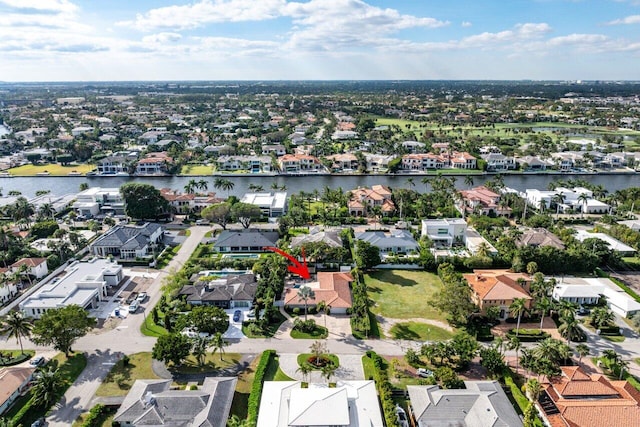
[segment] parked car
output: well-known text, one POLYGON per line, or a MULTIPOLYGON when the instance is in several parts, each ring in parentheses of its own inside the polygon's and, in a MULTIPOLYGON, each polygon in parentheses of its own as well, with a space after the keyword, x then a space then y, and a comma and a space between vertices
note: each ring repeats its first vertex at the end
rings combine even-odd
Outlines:
POLYGON ((43 356, 39 356, 30 360, 29 364, 33 366, 40 366, 46 362, 45 358, 43 356))
POLYGON ((235 310, 234 314, 233 315, 233 321, 235 322, 239 322, 241 318, 242 314, 243 313, 239 310, 235 310))
POLYGON ((255 310, 253 309, 251 310, 250 310, 246 313, 246 317, 250 319, 256 318, 255 317, 255 310))
POLYGON ((417 371, 417 375, 424 378, 432 377, 435 374, 431 370, 423 368, 418 368, 417 371))
POLYGON ((144 301, 147 297, 147 293, 145 292, 140 292, 137 297, 136 300, 140 303, 144 302, 144 301))
POLYGON ((575 314, 578 315, 582 316, 590 314, 591 311, 589 309, 582 306, 581 306, 576 310, 575 314))
POLYGON ((38 419, 31 424, 31 427, 41 427, 46 425, 46 423, 45 418, 42 417, 38 419))
POLYGON ((399 405, 397 404, 395 409, 398 422, 398 424, 402 427, 409 427, 409 424, 405 410, 399 405))
POLYGON ((199 338, 197 337, 205 338, 209 338, 210 336, 211 335, 205 332, 198 332, 194 330, 189 328, 186 328, 181 331, 181 334, 190 338, 199 338))
POLYGON ((135 300, 130 304, 128 309, 129 313, 135 313, 139 307, 139 303, 138 300, 135 300))

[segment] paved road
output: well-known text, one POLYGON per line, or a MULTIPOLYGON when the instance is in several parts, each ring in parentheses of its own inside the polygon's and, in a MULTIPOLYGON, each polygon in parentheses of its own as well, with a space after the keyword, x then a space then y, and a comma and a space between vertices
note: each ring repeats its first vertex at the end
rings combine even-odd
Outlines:
POLYGON ((56 404, 55 408, 46 419, 49 427, 68 427, 76 420, 81 413, 89 410, 91 406, 91 402, 96 391, 117 360, 119 359, 119 355, 109 352, 96 351, 88 357, 86 368, 78 378, 66 392, 60 401, 56 404))

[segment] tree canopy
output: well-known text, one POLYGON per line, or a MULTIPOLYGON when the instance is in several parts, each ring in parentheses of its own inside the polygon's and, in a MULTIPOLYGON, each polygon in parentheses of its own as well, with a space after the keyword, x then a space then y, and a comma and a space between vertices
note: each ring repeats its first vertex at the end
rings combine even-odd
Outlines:
POLYGON ((234 204, 231 208, 231 215, 234 220, 239 222, 246 230, 249 227, 252 221, 261 218, 262 213, 259 207, 255 205, 246 203, 239 202, 234 204))
POLYGON ((180 316, 178 323, 178 328, 183 328, 187 327, 195 330, 198 332, 207 333, 212 335, 216 333, 223 333, 228 329, 229 323, 228 316, 224 310, 218 307, 208 306, 195 306, 191 311, 180 316))
POLYGON ((165 363, 171 362, 175 365, 180 365, 185 358, 190 354, 192 343, 189 338, 181 334, 175 334, 164 335, 159 337, 154 346, 152 352, 152 357, 165 363))
POLYGON ((120 191, 126 204, 126 214, 132 218, 141 219, 157 219, 167 214, 168 210, 168 204, 167 200, 163 198, 159 190, 152 185, 132 182, 124 185, 120 187, 120 191))
POLYGON ((53 346, 55 349, 63 352, 68 356, 71 351, 71 347, 77 339, 83 336, 96 325, 96 320, 90 317, 84 309, 77 305, 71 305, 60 308, 47 310, 42 317, 34 322, 34 326, 32 330, 33 342, 39 345, 44 345, 53 346))

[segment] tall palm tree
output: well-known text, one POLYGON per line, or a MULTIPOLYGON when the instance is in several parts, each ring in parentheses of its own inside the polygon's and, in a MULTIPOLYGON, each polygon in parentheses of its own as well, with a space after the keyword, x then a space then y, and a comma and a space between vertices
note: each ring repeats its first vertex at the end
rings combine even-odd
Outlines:
POLYGON ((526 312, 527 309, 526 304, 526 300, 523 298, 515 298, 509 308, 510 314, 513 316, 517 316, 516 336, 518 336, 520 323, 522 315, 526 312))
POLYGON ((204 179, 200 179, 197 183, 197 187, 202 190, 205 191, 209 190, 208 189, 208 181, 204 179))
POLYGON ((518 372, 519 366, 519 352, 522 346, 520 341, 517 336, 511 338, 508 343, 508 348, 515 351, 516 353, 516 373, 518 372))
POLYGON ((198 186, 198 184, 196 180, 194 179, 192 179, 188 181, 188 182, 184 187, 185 192, 188 194, 193 194, 198 186))
POLYGON ((308 300, 316 298, 315 297, 315 292, 310 287, 306 286, 302 286, 297 290, 298 301, 302 301, 304 302, 305 314, 305 322, 307 319, 307 310, 308 300))
POLYGON ((425 186, 425 192, 428 192, 428 188, 431 184, 432 183, 432 179, 428 177, 425 177, 421 179, 421 184, 422 182, 425 186))
POLYGON ((565 195, 561 193, 558 193, 553 196, 553 200, 556 206, 556 220, 559 219, 559 211, 560 205, 564 203, 565 199, 565 195))
POLYGON ((50 366, 37 372, 33 375, 32 386, 32 397, 34 401, 39 402, 41 407, 48 408, 52 406, 57 401, 57 391, 64 385, 64 381, 57 368, 50 366))
POLYGON ((561 318, 561 324, 558 328, 558 331, 562 337, 564 337, 567 341, 567 345, 569 345, 573 339, 578 339, 582 337, 582 332, 579 326, 578 322, 573 315, 561 318))
POLYGON ((415 187, 414 179, 412 178, 408 178, 407 180, 407 184, 410 190, 411 189, 415 187))
POLYGON ((472 176, 470 175, 466 175, 464 179, 465 186, 466 185, 467 185, 469 189, 474 185, 474 180, 472 176))
POLYGON ((526 390, 527 396, 532 402, 536 402, 542 390, 541 385, 537 379, 533 378, 532 378, 527 381, 526 386, 526 390))
POLYGON ((581 211, 581 218, 583 218, 585 209, 586 209, 586 205, 589 198, 586 193, 584 193, 584 192, 580 194, 577 199, 579 203, 581 203, 582 206, 581 211))
POLYGON ((199 336, 194 339, 192 350, 192 354, 196 359, 198 366, 203 366, 208 347, 210 342, 208 338, 199 336))
POLYGON ((235 184, 231 181, 227 179, 221 178, 216 178, 214 181, 214 188, 219 189, 226 191, 227 191, 227 197, 229 197, 229 192, 234 188, 235 184))
POLYGON ((2 326, 0 330, 0 334, 7 334, 7 340, 11 337, 15 337, 20 346, 21 353, 24 354, 22 338, 27 338, 30 336, 33 325, 30 319, 24 316, 22 312, 16 311, 12 311, 3 319, 2 326))
POLYGON ((212 354, 219 352, 220 356, 220 360, 223 361, 223 355, 225 352, 224 347, 228 346, 229 344, 223 337, 222 333, 218 332, 213 335, 213 336, 210 342, 210 343, 213 348, 212 354))
POLYGON ((579 358, 578 362, 580 363, 582 358, 590 353, 590 347, 587 345, 583 343, 577 345, 575 349, 579 356, 579 358))
POLYGON ((541 198, 538 204, 538 207, 541 213, 543 213, 545 210, 547 206, 547 204, 546 200, 542 199, 541 198))
POLYGON ((334 376, 337 369, 337 365, 336 367, 333 363, 327 363, 326 365, 322 367, 321 372, 323 377, 326 378, 328 383, 332 382, 331 381, 331 378, 334 376))
POLYGON ((541 317, 539 330, 542 331, 545 314, 551 307, 551 303, 547 297, 546 296, 537 301, 536 306, 540 311, 541 317))
POLYGON ((49 218, 53 219, 55 214, 55 210, 52 205, 53 204, 47 203, 43 203, 38 210, 38 215, 43 218, 49 218))
POLYGON ((303 377, 303 381, 308 382, 308 375, 313 371, 313 367, 309 364, 307 363, 303 363, 298 367, 299 368, 295 371, 301 373, 303 377))

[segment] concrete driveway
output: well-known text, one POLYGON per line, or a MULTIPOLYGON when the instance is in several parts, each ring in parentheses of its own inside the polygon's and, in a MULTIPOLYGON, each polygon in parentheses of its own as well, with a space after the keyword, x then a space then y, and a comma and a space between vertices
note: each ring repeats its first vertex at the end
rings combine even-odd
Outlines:
POLYGON ((229 316, 229 327, 223 335, 224 338, 231 339, 243 339, 247 337, 242 333, 242 323, 246 318, 246 314, 249 310, 249 308, 237 308, 235 309, 225 309, 225 311, 229 316), (242 314, 238 322, 233 322, 233 315, 236 310, 240 310, 242 314))
MULTIPOLYGON (((361 355, 342 355, 337 355, 339 359, 339 367, 332 378, 332 382, 340 380, 361 380, 365 379, 361 355)), ((296 380, 302 381, 303 377, 301 373, 297 371, 299 366, 297 360, 298 354, 287 353, 285 354, 280 354, 279 361, 281 370, 288 376, 296 380)), ((321 383, 326 381, 319 371, 313 371, 308 378, 309 382, 321 383)))

